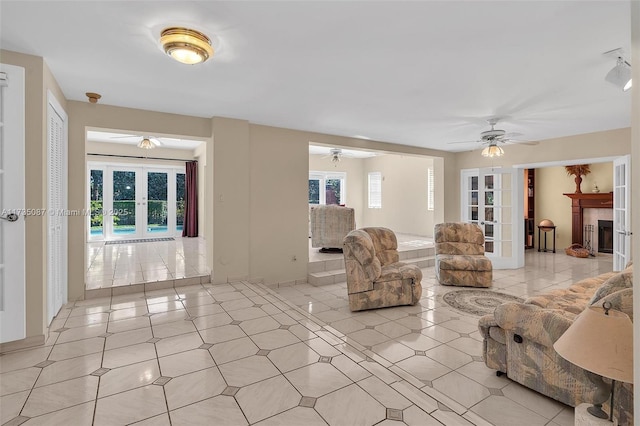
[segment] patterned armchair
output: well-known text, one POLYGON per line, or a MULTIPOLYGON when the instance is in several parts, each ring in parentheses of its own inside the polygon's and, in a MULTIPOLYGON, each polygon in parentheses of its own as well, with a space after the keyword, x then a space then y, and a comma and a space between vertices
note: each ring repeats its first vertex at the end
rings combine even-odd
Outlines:
POLYGON ((355 229, 355 213, 353 208, 336 205, 318 205, 310 207, 310 221, 312 244, 313 248, 320 247, 322 252, 332 249, 341 251, 344 237, 351 231, 355 229))
POLYGON ((422 276, 421 270, 415 265, 399 262, 396 236, 390 229, 378 227, 372 227, 351 231, 344 239, 344 254, 350 311, 355 311, 402 305, 415 305, 420 299, 422 292, 421 280, 422 276))
POLYGON ((484 254, 484 236, 479 226, 468 223, 440 223, 435 226, 436 259, 435 266, 436 277, 440 284, 458 286, 485 287, 492 287, 492 263, 484 254))

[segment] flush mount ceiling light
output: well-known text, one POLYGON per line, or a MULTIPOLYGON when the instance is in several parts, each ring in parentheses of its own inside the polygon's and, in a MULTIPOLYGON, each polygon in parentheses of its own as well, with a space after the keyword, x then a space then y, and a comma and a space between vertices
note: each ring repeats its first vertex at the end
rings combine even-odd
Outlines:
POLYGON ((505 151, 500 147, 493 143, 488 146, 484 148, 481 154, 485 157, 499 157, 503 155, 505 151))
POLYGON ((165 52, 174 59, 185 64, 197 64, 205 61, 214 54, 210 39, 204 34, 195 30, 179 27, 171 27, 162 31, 161 35, 160 42, 165 52))

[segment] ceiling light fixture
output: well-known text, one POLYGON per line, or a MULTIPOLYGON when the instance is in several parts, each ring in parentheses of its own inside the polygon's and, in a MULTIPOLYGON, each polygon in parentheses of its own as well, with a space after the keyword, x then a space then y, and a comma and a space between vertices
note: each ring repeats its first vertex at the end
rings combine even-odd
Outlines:
POLYGON ((147 149, 151 149, 155 148, 155 146, 148 137, 143 137, 143 139, 139 142, 138 147, 140 148, 147 149))
POLYGON ((171 27, 162 31, 161 35, 160 42, 165 52, 174 59, 182 63, 190 65, 200 63, 205 61, 214 54, 210 39, 204 34, 195 30, 179 27, 171 27))
POLYGON ((87 96, 90 103, 97 103, 98 101, 101 97, 101 95, 96 93, 90 92, 88 92, 84 94, 87 96))
POLYGON ((485 157, 499 157, 503 155, 505 151, 500 147, 493 143, 488 146, 484 148, 481 154, 485 157))
POLYGON ((632 86, 631 71, 631 67, 630 63, 625 60, 622 56, 618 56, 616 64, 608 73, 604 79, 625 91, 629 90, 632 86))

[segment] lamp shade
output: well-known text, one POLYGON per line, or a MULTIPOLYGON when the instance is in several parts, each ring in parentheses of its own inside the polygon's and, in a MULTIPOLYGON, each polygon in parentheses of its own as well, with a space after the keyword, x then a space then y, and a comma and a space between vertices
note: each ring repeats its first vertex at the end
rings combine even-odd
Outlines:
POLYGON ((573 364, 586 370, 608 378, 623 382, 633 383, 633 325, 628 315, 619 311, 590 306, 577 317, 574 322, 554 344, 554 348, 559 355, 573 364))

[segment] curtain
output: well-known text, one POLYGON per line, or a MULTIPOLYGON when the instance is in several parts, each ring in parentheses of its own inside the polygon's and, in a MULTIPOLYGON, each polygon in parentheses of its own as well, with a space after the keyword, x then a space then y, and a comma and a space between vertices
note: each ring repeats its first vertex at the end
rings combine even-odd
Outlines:
POLYGON ((198 195, 197 182, 198 165, 197 161, 186 162, 185 187, 185 200, 184 219, 182 237, 198 237, 198 204, 197 193, 198 195))

